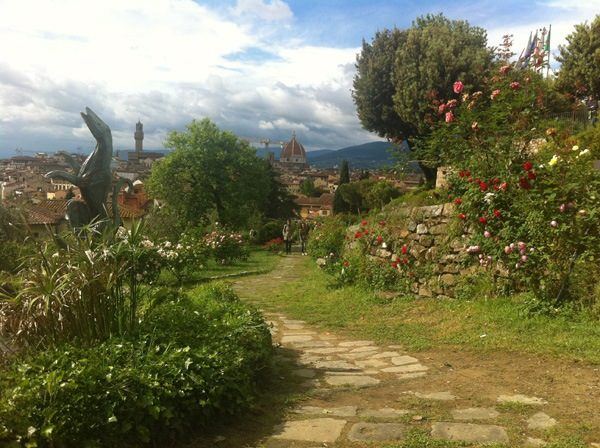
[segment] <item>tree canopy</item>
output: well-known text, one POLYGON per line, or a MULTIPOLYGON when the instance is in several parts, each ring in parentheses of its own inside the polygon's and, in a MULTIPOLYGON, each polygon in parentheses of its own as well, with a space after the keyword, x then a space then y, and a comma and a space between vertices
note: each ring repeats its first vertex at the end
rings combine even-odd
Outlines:
MULTIPOLYGON (((494 53, 487 46, 487 37, 484 28, 470 26, 467 21, 446 19, 442 14, 424 16, 416 19, 408 30, 385 30, 377 33, 370 44, 363 42, 363 49, 357 60, 353 96, 360 121, 365 128, 396 142, 406 139, 414 141, 422 138, 430 131, 437 112, 435 105, 436 98, 448 98, 453 90, 453 85, 458 79, 468 88, 479 88, 492 63, 494 53)), ((435 166, 419 163, 429 181, 435 179, 435 166)))
POLYGON ((567 45, 560 47, 557 59, 561 64, 556 86, 562 91, 569 94, 578 99, 590 99, 598 101, 600 96, 600 15, 597 15, 591 23, 576 24, 574 32, 567 36, 567 45))
POLYGON ((174 131, 169 133, 164 146, 172 150, 170 154, 154 166, 148 183, 150 191, 176 213, 179 219, 189 225, 197 225, 205 222, 213 215, 223 224, 236 228, 246 225, 249 218, 259 212, 265 214, 270 210, 281 210, 281 205, 285 209, 285 201, 289 199, 281 190, 281 186, 274 177, 267 162, 257 157, 254 149, 230 132, 222 131, 208 119, 192 121, 183 132, 174 131))

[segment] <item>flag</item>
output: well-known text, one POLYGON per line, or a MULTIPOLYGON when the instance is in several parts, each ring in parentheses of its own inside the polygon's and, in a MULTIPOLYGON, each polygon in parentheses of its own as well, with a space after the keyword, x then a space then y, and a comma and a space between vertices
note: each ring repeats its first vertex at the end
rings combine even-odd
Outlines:
POLYGON ((550 25, 546 39, 545 45, 544 46, 544 50, 545 52, 549 52, 550 50, 550 43, 551 29, 551 25, 550 25))

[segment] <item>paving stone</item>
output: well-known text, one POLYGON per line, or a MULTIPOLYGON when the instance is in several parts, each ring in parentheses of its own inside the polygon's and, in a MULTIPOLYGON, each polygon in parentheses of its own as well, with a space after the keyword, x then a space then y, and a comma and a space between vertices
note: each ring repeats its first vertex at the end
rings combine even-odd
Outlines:
POLYGON ((391 357, 393 358, 391 360, 394 365, 404 365, 408 364, 419 363, 419 359, 406 355, 402 356, 391 357))
POLYGON ((413 373, 408 373, 400 374, 396 375, 399 380, 406 380, 418 378, 426 376, 426 372, 411 372, 413 373))
POLYGON ((345 361, 317 361, 314 366, 319 369, 329 370, 352 371, 360 371, 361 369, 357 366, 353 364, 349 363, 345 361))
POLYGON ((426 393, 407 391, 409 392, 405 392, 405 393, 413 395, 419 398, 425 399, 445 401, 450 401, 456 399, 456 396, 452 395, 449 391, 436 392, 426 393))
POLYGON ((315 370, 311 369, 297 369, 293 371, 292 372, 293 375, 305 378, 313 378, 317 375, 316 374, 315 370))
POLYGON ((377 348, 373 346, 361 346, 363 347, 358 347, 351 350, 350 353, 357 353, 373 351, 373 350, 377 348))
POLYGON ((284 336, 289 336, 308 335, 317 335, 317 332, 310 330, 284 330, 283 332, 284 336))
POLYGON ((300 348, 311 348, 324 347, 328 347, 332 345, 331 343, 326 341, 312 340, 313 341, 308 341, 295 343, 295 347, 300 348))
POLYGON ((356 365, 364 368, 373 367, 382 367, 389 366, 389 363, 386 362, 379 359, 374 359, 370 358, 372 359, 359 360, 355 361, 356 365))
POLYGON ((531 417, 527 421, 529 429, 548 429, 556 425, 557 421, 553 418, 546 414, 542 412, 538 412, 531 417))
POLYGON ((505 403, 509 403, 511 402, 524 404, 529 405, 540 405, 547 404, 547 401, 541 398, 519 394, 513 395, 500 395, 497 400, 498 402, 505 403))
POLYGON ((600 443, 592 443, 589 445, 593 448, 600 448, 600 443))
POLYGON ((348 440, 356 442, 365 441, 395 441, 402 440, 404 437, 406 427, 402 424, 394 423, 374 423, 360 422, 353 425, 347 435, 348 440))
POLYGON ((499 412, 492 408, 465 408, 463 409, 456 409, 451 411, 452 417, 456 420, 476 420, 491 419, 496 418, 499 414, 499 412))
POLYGON ((548 443, 545 441, 541 439, 537 438, 528 437, 525 442, 525 446, 530 447, 542 447, 547 445, 548 443))
POLYGON ((391 358, 400 356, 400 354, 398 352, 394 351, 384 351, 386 352, 379 353, 371 357, 373 359, 378 359, 391 358))
POLYGON ((304 351, 308 353, 321 354, 330 354, 344 352, 348 350, 344 348, 334 347, 326 347, 324 348, 313 348, 307 349, 304 351))
POLYGON ((366 346, 370 346, 374 345, 374 341, 363 340, 361 341, 348 341, 340 342, 338 345, 341 347, 353 347, 366 346))
POLYGON ((287 325, 305 325, 306 323, 305 321, 299 320, 295 320, 291 319, 281 318, 282 322, 287 325))
POLYGON ((282 343, 287 343, 304 342, 309 341, 313 339, 313 336, 309 335, 286 335, 288 336, 283 336, 281 340, 282 343))
POLYGON ((303 414, 316 415, 325 414, 338 417, 351 417, 356 416, 357 412, 357 406, 343 406, 339 407, 327 408, 312 406, 303 406, 296 409, 292 412, 303 414))
POLYGON ((275 427, 273 438, 279 439, 325 443, 333 443, 339 438, 343 429, 346 424, 346 420, 335 419, 331 418, 317 418, 315 419, 289 421, 275 427))
POLYGON ((390 408, 388 407, 377 409, 367 409, 359 411, 359 416, 363 417, 380 418, 394 418, 406 415, 410 413, 410 411, 406 410, 390 408))
POLYGON ((401 345, 389 345, 388 347, 392 349, 399 349, 403 350, 405 347, 401 345))
POLYGON ((449 423, 441 422, 439 423, 433 423, 431 435, 433 438, 454 441, 460 441, 482 443, 508 443, 509 439, 505 429, 499 426, 493 425, 481 425, 469 423, 449 423))
POLYGON ((323 340, 336 340, 338 339, 337 336, 333 335, 326 334, 322 334, 318 337, 323 340))
POLYGON ((305 326, 300 324, 284 324, 284 328, 288 330, 301 330, 305 329, 305 326))
POLYGON ((362 359, 371 357, 378 353, 375 351, 368 351, 370 352, 349 353, 345 353, 337 355, 341 358, 351 360, 362 359))
POLYGON ((409 373, 414 372, 425 371, 429 369, 429 368, 420 364, 408 364, 408 365, 389 367, 381 369, 382 372, 391 373, 409 373))
POLYGON ((359 375, 325 375, 325 382, 333 386, 351 386, 360 387, 373 386, 379 384, 380 380, 369 376, 359 375))

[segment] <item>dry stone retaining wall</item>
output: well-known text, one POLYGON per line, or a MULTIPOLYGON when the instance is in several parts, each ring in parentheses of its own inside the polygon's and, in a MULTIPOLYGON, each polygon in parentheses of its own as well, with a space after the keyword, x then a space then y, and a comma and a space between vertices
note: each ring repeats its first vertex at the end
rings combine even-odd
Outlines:
MULTIPOLYGON (((425 269, 418 269, 422 272, 429 272, 429 275, 416 278, 412 288, 414 293, 422 297, 443 296, 454 296, 454 289, 461 275, 467 275, 473 272, 475 268, 475 258, 467 253, 465 244, 468 240, 467 235, 453 236, 450 227, 452 218, 455 214, 454 204, 448 203, 438 205, 402 208, 397 211, 402 225, 391 229, 393 234, 406 243, 409 252, 416 260, 416 265, 425 269)), ((373 248, 370 256, 394 262, 402 256, 386 248, 373 248)), ((401 251, 398 246, 395 251, 401 251)))

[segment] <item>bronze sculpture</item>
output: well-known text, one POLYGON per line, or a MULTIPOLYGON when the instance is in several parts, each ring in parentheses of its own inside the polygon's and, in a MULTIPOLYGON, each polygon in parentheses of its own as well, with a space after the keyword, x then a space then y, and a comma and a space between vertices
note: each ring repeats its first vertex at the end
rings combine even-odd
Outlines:
MULTIPOLYGON (((111 165, 113 148, 111 131, 108 125, 101 120, 90 108, 86 107, 86 113, 81 113, 82 118, 97 142, 95 149, 86 159, 81 166, 70 156, 66 156, 67 161, 77 174, 70 173, 58 170, 47 173, 45 177, 53 179, 60 179, 71 183, 79 188, 84 202, 72 199, 67 204, 67 217, 72 227, 78 228, 93 222, 107 222, 109 218, 106 206, 106 202, 112 183, 111 165)), ((117 228, 120 224, 117 200, 118 192, 124 183, 128 183, 128 189, 133 187, 131 181, 127 179, 118 179, 114 185, 112 201, 113 223, 117 228)))

